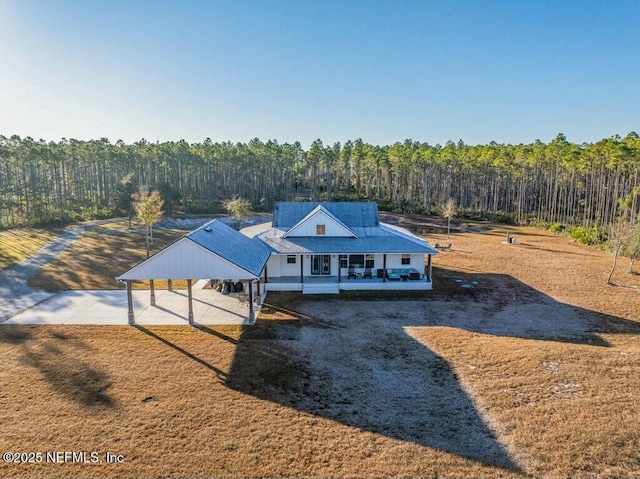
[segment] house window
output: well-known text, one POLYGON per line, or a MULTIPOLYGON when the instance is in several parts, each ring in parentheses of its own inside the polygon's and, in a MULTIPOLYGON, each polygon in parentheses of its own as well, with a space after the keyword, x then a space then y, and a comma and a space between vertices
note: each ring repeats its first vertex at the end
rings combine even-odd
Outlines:
POLYGON ((324 236, 325 234, 325 225, 323 224, 317 224, 316 227, 316 234, 320 236, 320 235, 324 236))
POLYGON ((348 264, 349 262, 349 267, 353 267, 360 268, 364 267, 364 255, 349 255, 349 259, 348 264))
POLYGON ((404 265, 410 265, 411 261, 410 261, 411 259, 409 254, 403 254, 401 258, 401 264, 404 265))
POLYGON ((348 266, 348 256, 346 255, 339 255, 340 268, 347 268, 348 266))
POLYGON ((367 254, 366 256, 365 267, 368 268, 373 268, 374 266, 374 255, 372 254, 367 254))
POLYGON ((296 264, 296 256, 294 255, 288 255, 287 258, 287 264, 296 264))

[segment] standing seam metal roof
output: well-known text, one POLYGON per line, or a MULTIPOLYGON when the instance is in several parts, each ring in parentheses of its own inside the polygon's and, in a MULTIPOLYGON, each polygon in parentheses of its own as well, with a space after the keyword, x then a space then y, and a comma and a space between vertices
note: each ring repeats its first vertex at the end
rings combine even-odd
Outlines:
POLYGON ((362 227, 372 227, 379 226, 378 208, 376 202, 276 202, 274 207, 273 220, 273 228, 288 230, 294 226, 318 206, 320 205, 343 223, 350 229, 362 227))
POLYGON ((249 238, 218 220, 213 220, 187 235, 187 238, 214 253, 224 258, 247 271, 256 276, 260 275, 271 253, 268 247, 262 242, 256 238, 249 238))

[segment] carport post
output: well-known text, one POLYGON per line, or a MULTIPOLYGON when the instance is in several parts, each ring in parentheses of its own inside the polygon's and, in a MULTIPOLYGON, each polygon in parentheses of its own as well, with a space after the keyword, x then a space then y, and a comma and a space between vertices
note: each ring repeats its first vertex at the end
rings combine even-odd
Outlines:
POLYGON ((261 304, 262 297, 261 296, 260 279, 258 279, 256 285, 257 283, 257 297, 256 299, 258 304, 261 304))
POLYGON ((150 292, 150 304, 151 306, 155 306, 156 305, 156 301, 154 284, 154 280, 152 279, 149 280, 150 292))
POLYGON ((128 324, 131 325, 135 324, 135 320, 133 308, 132 291, 131 285, 131 281, 130 280, 126 280, 126 286, 128 305, 128 324))
POLYGON ((253 282, 251 279, 249 282, 249 319, 252 323, 255 320, 253 302, 253 282))
POLYGON ((428 276, 427 280, 430 281, 431 281, 432 275, 432 256, 430 253, 428 256, 428 276))
POLYGON ((189 305, 188 318, 189 324, 192 325, 194 324, 193 306, 192 297, 192 280, 188 278, 187 282, 188 290, 188 307, 189 305))
POLYGON ((172 280, 173 279, 168 279, 168 291, 171 292, 173 291, 172 280))

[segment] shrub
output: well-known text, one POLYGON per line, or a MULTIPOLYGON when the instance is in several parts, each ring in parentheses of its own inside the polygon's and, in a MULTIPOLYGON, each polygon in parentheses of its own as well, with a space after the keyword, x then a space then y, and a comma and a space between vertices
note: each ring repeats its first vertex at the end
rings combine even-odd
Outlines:
POLYGON ((550 227, 550 231, 553 233, 558 234, 564 232, 566 229, 566 225, 565 225, 561 223, 553 223, 550 227))
POLYGON ((569 231, 569 235, 574 239, 579 242, 583 244, 589 245, 593 245, 602 243, 607 240, 606 233, 596 226, 593 226, 587 229, 582 226, 575 226, 569 231))

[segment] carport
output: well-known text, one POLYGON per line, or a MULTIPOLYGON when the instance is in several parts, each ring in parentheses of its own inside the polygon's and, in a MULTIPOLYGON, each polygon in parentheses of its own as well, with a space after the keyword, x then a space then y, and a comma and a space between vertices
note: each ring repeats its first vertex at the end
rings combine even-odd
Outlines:
POLYGON ((172 280, 183 279, 187 281, 188 320, 190 325, 194 323, 192 283, 194 279, 228 280, 245 284, 248 292, 249 308, 249 320, 255 320, 254 301, 262 301, 261 280, 270 251, 261 241, 249 238, 228 226, 218 220, 213 220, 156 253, 116 278, 117 281, 125 283, 127 292, 128 314, 128 324, 135 324, 132 289, 132 281, 149 281, 150 304, 155 307, 156 301, 154 280, 168 280, 168 290, 172 291, 172 280))

